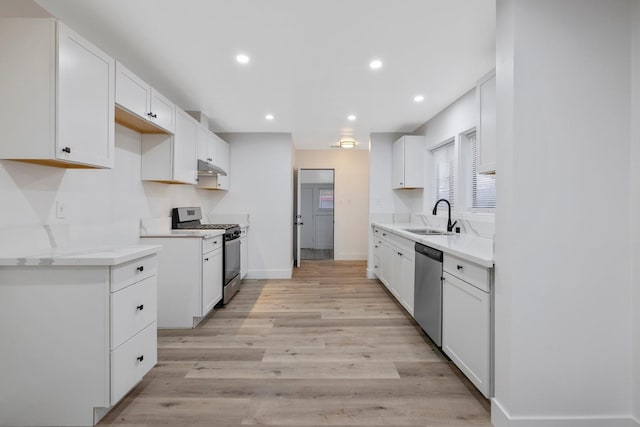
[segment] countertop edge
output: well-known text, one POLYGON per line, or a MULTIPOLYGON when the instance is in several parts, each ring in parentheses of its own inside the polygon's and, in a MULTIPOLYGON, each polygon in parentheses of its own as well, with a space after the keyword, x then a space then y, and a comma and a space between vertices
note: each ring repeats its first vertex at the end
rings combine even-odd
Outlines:
POLYGON ((160 252, 163 246, 157 245, 129 245, 127 246, 116 246, 108 248, 87 248, 76 250, 70 250, 65 253, 46 253, 23 256, 0 256, 0 267, 23 267, 76 266, 91 266, 95 267, 104 266, 112 266, 121 264, 160 252))
POLYGON ((209 231, 171 232, 172 231, 164 232, 158 232, 145 234, 140 236, 140 238, 200 238, 198 239, 207 238, 211 238, 221 236, 224 234, 224 230, 211 230, 209 231))
MULTIPOLYGON (((382 223, 372 222, 370 226, 380 228, 390 232, 396 235, 434 248, 442 251, 450 255, 456 256, 488 268, 492 268, 495 266, 495 262, 493 258, 489 258, 478 256, 460 249, 452 248, 441 244, 436 240, 447 236, 440 236, 432 237, 419 235, 402 230, 402 228, 416 227, 415 225, 409 224, 405 224, 391 225, 382 223)), ((473 236, 466 236, 465 239, 479 240, 481 239, 489 243, 491 239, 473 236)))

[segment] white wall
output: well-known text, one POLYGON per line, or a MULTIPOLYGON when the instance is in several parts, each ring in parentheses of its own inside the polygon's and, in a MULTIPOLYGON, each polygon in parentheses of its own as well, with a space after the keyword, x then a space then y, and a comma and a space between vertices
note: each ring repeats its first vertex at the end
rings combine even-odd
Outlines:
POLYGON ((495 255, 496 265, 495 319, 496 384, 492 410, 493 425, 562 426, 606 426, 630 425, 621 419, 630 415, 631 368, 630 205, 630 50, 629 1, 586 2, 581 0, 554 1, 498 0, 497 62, 498 172, 495 255), (615 212, 603 233, 594 230, 602 225, 602 207, 615 212))
POLYGON ((141 135, 116 124, 115 143, 115 167, 111 169, 65 169, 0 160, 0 198, 2 205, 0 212, 0 252, 35 252, 53 247, 64 248, 81 245, 116 244, 138 243, 140 218, 169 216, 171 207, 185 205, 206 206, 208 192, 188 185, 171 185, 140 181, 140 157, 141 135), (57 219, 55 210, 56 202, 63 203, 65 219, 57 219))
POLYGON ((633 365, 633 391, 633 413, 637 423, 640 424, 640 168, 636 165, 640 165, 640 2, 633 2, 632 9, 632 28, 633 34, 631 50, 632 54, 632 75, 631 142, 631 155, 630 159, 631 181, 631 232, 629 233, 632 238, 632 270, 631 274, 633 295, 633 328, 632 333, 633 351, 632 355, 633 365))
POLYGON ((471 88, 470 90, 413 132, 414 135, 425 135, 426 151, 426 162, 425 166, 428 172, 425 175, 425 186, 422 212, 430 212, 433 207, 434 198, 433 191, 433 174, 429 172, 433 170, 433 161, 431 153, 432 148, 452 139, 455 140, 464 132, 476 127, 478 118, 478 109, 475 88, 471 88))
POLYGON ((369 200, 368 194, 369 152, 362 150, 296 150, 295 159, 295 168, 299 169, 310 168, 335 170, 334 197, 334 259, 339 260, 363 260, 367 258, 367 224, 369 200))
POLYGON ((214 215, 244 213, 249 213, 249 260, 247 278, 290 278, 293 259, 292 247, 293 217, 293 189, 292 136, 287 133, 222 133, 218 135, 230 144, 230 191, 211 191, 210 213, 214 215))

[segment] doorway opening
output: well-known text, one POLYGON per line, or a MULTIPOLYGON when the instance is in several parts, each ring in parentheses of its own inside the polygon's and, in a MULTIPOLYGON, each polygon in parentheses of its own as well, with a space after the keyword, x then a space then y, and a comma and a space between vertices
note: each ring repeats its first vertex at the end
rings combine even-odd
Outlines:
POLYGON ((300 266, 300 260, 334 260, 334 169, 299 169, 297 176, 297 217, 298 248, 296 265, 300 266))

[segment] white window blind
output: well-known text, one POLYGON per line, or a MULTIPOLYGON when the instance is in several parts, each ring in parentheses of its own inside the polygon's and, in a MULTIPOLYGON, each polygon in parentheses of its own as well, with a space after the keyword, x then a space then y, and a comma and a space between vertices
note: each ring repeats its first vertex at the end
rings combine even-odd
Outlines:
POLYGON ((454 180, 455 174, 455 147, 452 141, 432 151, 434 162, 434 193, 435 197, 434 202, 443 198, 448 200, 453 208, 455 196, 454 180))
POLYGON ((472 208, 477 209, 495 209, 496 203, 495 175, 480 174, 477 172, 478 156, 478 151, 476 133, 468 134, 468 136, 472 149, 472 208))

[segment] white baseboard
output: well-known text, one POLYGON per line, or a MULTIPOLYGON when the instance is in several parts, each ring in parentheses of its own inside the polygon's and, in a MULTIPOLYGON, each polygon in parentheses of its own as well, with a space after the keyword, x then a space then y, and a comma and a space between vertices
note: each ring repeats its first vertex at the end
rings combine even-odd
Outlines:
POLYGON ((367 268, 367 276, 366 274, 367 279, 377 279, 377 275, 375 273, 373 269, 367 268))
POLYGON ((248 270, 245 279, 291 279, 292 275, 292 269, 281 269, 277 270, 248 270))
POLYGON ((508 413, 495 397, 491 401, 491 420, 494 427, 638 427, 640 423, 630 416, 622 416, 616 417, 606 416, 600 417, 596 416, 582 417, 572 417, 528 416, 524 417, 512 416, 508 413))

